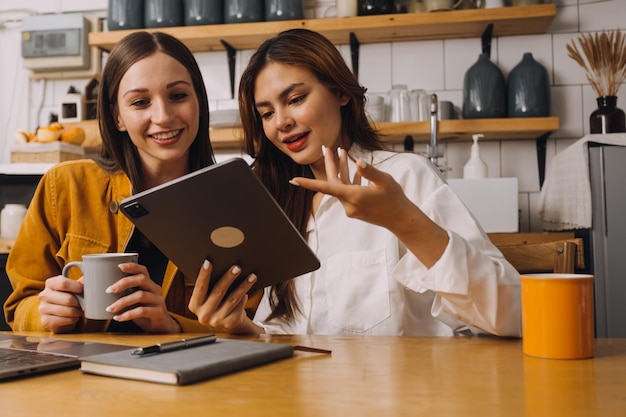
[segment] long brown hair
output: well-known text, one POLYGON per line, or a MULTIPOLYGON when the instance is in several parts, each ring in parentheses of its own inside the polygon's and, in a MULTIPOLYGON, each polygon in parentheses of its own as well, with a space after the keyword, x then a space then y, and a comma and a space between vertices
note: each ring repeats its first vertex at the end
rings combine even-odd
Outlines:
MULTIPOLYGON (((307 69, 323 84, 332 91, 350 97, 349 103, 341 108, 342 134, 349 142, 341 145, 347 150, 354 142, 369 150, 384 149, 377 133, 370 124, 364 109, 366 88, 360 85, 334 44, 322 35, 316 32, 304 29, 291 29, 280 33, 276 37, 266 40, 251 57, 249 62, 241 77, 238 93, 240 114, 243 126, 245 146, 247 152, 254 160, 253 167, 260 178, 303 236, 306 236, 306 226, 312 210, 312 200, 314 193, 303 188, 289 185, 287 181, 296 176, 313 177, 312 173, 308 165, 299 165, 273 145, 265 135, 260 114, 256 111, 254 92, 256 79, 261 70, 270 62, 299 66, 307 69)), ((270 300, 272 312, 269 318, 280 317, 293 318, 298 307, 296 302, 292 281, 288 281, 272 287, 270 300)))
POLYGON ((214 164, 214 156, 209 137, 209 109, 207 95, 200 70, 193 54, 182 42, 170 35, 158 32, 151 33, 139 30, 128 35, 118 42, 109 55, 102 73, 98 97, 97 109, 102 145, 100 154, 96 161, 103 169, 113 172, 121 170, 127 174, 136 193, 144 188, 141 161, 138 153, 127 132, 122 132, 117 129, 113 110, 117 105, 117 98, 121 79, 133 64, 159 51, 165 53, 178 61, 189 71, 199 103, 199 129, 189 151, 189 172, 214 164))

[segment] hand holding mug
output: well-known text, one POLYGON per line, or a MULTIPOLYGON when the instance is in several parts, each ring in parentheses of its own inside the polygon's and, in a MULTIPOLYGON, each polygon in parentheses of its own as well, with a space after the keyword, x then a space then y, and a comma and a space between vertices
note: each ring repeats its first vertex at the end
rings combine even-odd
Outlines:
POLYGON ((114 314, 108 311, 107 308, 121 297, 128 294, 123 293, 117 294, 107 293, 108 288, 122 278, 128 275, 122 272, 119 267, 120 264, 129 262, 137 263, 138 259, 138 253, 103 253, 95 254, 83 255, 82 260, 68 263, 63 269, 62 274, 64 277, 68 277, 69 270, 74 267, 78 268, 83 272, 84 282, 84 289, 83 294, 75 294, 76 297, 87 319, 100 320, 108 320, 113 318, 114 314))

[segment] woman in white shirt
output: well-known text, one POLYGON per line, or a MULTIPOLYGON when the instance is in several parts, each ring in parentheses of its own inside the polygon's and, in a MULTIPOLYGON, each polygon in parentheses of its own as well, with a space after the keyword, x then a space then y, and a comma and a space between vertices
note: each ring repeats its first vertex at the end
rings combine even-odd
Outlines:
POLYGON ((226 332, 245 333, 410 335, 445 335, 487 333, 504 336, 520 336, 519 275, 491 243, 475 219, 456 196, 429 160, 416 154, 387 152, 364 112, 365 89, 360 85, 333 44, 319 33, 301 29, 287 30, 264 42, 252 56, 240 82, 239 104, 247 152, 254 158, 255 171, 309 243, 321 261, 320 269, 265 290, 253 321, 245 315, 246 294, 254 281, 253 275, 226 298, 222 295, 239 272, 237 268, 217 283, 213 292, 206 294, 211 265, 206 262, 197 282, 189 306, 202 323, 226 332))

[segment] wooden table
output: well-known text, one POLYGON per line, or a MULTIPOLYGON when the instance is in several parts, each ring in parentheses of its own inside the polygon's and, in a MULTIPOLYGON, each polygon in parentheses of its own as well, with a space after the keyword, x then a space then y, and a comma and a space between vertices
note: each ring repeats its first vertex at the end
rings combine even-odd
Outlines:
MULTIPOLYGON (((523 355, 520 340, 479 337, 457 337, 274 336, 261 338, 268 342, 296 344, 333 350, 331 355, 297 352, 294 358, 183 387, 164 385, 83 374, 76 369, 0 383, 0 415, 8 417, 47 416, 147 416, 245 416, 312 416, 455 416, 542 417, 569 416, 601 417, 626 415, 626 339, 597 339, 596 358, 584 360, 542 360, 523 355)), ((54 337, 140 346, 175 339, 182 336, 87 334, 54 337)))

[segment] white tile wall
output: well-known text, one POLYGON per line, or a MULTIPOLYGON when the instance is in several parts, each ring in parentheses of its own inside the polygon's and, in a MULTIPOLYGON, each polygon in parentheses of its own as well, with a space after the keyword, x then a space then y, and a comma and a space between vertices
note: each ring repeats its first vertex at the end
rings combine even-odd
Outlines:
MULTIPOLYGON (((626 30, 626 0, 556 0, 557 15, 546 34, 493 38, 491 57, 506 75, 518 63, 525 52, 531 52, 536 60, 548 69, 551 80, 551 114, 560 117, 560 129, 548 139, 547 160, 548 167, 553 156, 589 131, 588 117, 596 107, 595 94, 588 85, 584 73, 567 54, 565 45, 577 38, 580 33, 612 29, 626 30)), ((106 17, 107 0, 0 0, 0 52, 4 62, 0 67, 0 163, 8 160, 10 144, 17 128, 32 128, 46 122, 48 112, 57 111, 58 104, 70 84, 82 89, 89 79, 45 81, 29 80, 29 74, 22 66, 19 47, 21 18, 28 14, 84 11, 98 17, 106 17)), ((370 93, 385 93, 394 84, 406 84, 411 89, 421 88, 438 95, 441 100, 451 100, 459 110, 462 105, 463 78, 466 70, 476 61, 481 50, 480 38, 363 44, 360 49, 359 79, 370 93)), ((540 191, 535 141, 530 141, 480 142, 482 156, 489 167, 489 177, 517 177, 519 182, 520 231, 540 231, 542 227, 536 211, 540 191)), ((209 96, 211 109, 233 108, 237 104, 231 97, 226 54, 222 52, 203 52, 197 54, 209 96)), ((451 143, 446 145, 445 159, 450 169, 447 174, 451 178, 462 178, 462 169, 469 155, 470 143, 451 143)), ((238 51, 236 77, 238 79, 252 51, 238 51)), ((219 152, 219 160, 241 153, 237 150, 219 152)), ((351 64, 349 47, 345 45, 339 48, 347 62, 351 64)), ((622 88, 618 105, 626 109, 626 89, 622 88)), ((426 151, 424 145, 416 145, 416 152, 426 151)))

